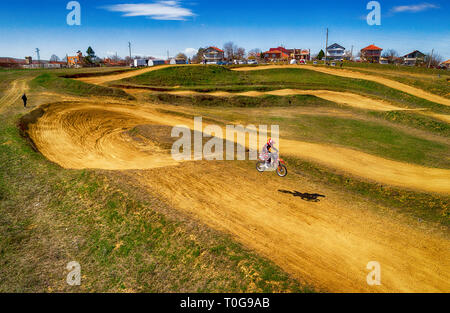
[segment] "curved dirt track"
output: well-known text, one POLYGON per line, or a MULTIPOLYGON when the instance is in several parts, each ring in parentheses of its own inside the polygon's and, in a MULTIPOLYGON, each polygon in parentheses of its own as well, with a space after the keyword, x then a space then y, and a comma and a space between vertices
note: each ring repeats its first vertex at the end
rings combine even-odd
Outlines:
MULTIPOLYGON (((320 189, 300 177, 293 175, 284 180, 278 179, 274 173, 259 174, 254 169, 254 165, 234 162, 186 162, 178 165, 165 154, 160 154, 156 146, 138 145, 122 133, 127 130, 141 124, 178 125, 192 126, 192 121, 159 113, 152 108, 116 104, 70 103, 66 102, 49 106, 36 124, 31 125, 30 134, 40 151, 51 160, 67 168, 140 169, 129 174, 131 180, 137 180, 138 185, 150 188, 175 207, 190 213, 212 227, 231 233, 236 239, 274 261, 294 276, 326 291, 343 292, 445 292, 450 290, 450 245, 447 239, 405 225, 389 217, 383 217, 370 211, 365 203, 358 203, 358 199, 346 199, 346 195, 320 189), (366 282, 367 271, 366 266, 369 261, 378 261, 382 267, 382 286, 370 287, 366 282), (327 198, 318 203, 304 201, 288 193, 282 193, 277 190, 295 191, 326 194, 327 198)), ((388 166, 390 161, 379 158, 372 159, 356 151, 342 148, 337 149, 321 145, 282 140, 282 151, 303 157, 315 158, 326 163, 330 159, 344 159, 338 167, 359 168, 363 173, 370 167, 376 168, 368 174, 389 171, 408 182, 411 171, 410 165, 396 162, 388 166)), ((422 184, 426 186, 430 179, 435 179, 429 169, 412 166, 416 175, 422 174, 422 184)))
POLYGON ((252 91, 238 93, 224 92, 219 92, 203 93, 192 91, 179 91, 165 92, 174 95, 206 95, 224 97, 238 96, 259 97, 266 95, 282 96, 303 95, 312 95, 332 102, 357 108, 362 109, 382 111, 392 111, 411 110, 394 106, 382 101, 373 99, 352 93, 344 92, 339 92, 324 90, 309 90, 287 89, 280 90, 270 91, 266 92, 252 91))
MULTIPOLYGON (((72 105, 64 104, 50 106, 43 117, 36 124, 31 126, 30 133, 39 150, 51 160, 67 168, 137 169, 146 169, 174 163, 169 157, 155 156, 149 155, 147 151, 137 148, 130 143, 125 142, 121 134, 125 131, 139 125, 155 123, 168 126, 185 125, 193 130, 193 121, 181 117, 175 118, 170 115, 164 115, 152 109, 122 105, 99 105, 84 103, 76 103, 72 105)), ((305 159, 309 159, 324 165, 344 171, 363 178, 372 180, 380 183, 423 191, 450 194, 450 170, 431 168, 386 159, 351 149, 319 144, 282 139, 280 143, 282 153, 305 159)))
POLYGON ((159 151, 158 146, 146 144, 141 146, 127 138, 123 133, 127 130, 141 124, 158 123, 158 119, 154 120, 153 115, 142 110, 137 111, 131 106, 125 107, 120 105, 103 107, 92 104, 82 104, 70 105, 66 102, 58 104, 53 104, 39 120, 37 124, 30 125, 29 133, 40 152, 50 160, 66 168, 78 169, 91 168, 114 170, 139 169, 145 169, 179 164, 169 156, 159 151))
POLYGON ((425 91, 399 82, 389 79, 377 76, 348 70, 334 69, 316 66, 304 65, 299 66, 295 65, 286 66, 270 65, 271 66, 251 67, 245 67, 232 69, 236 71, 248 71, 263 70, 285 68, 294 68, 305 69, 342 77, 366 80, 379 83, 391 88, 396 89, 414 96, 447 106, 450 106, 450 99, 429 93, 425 91))

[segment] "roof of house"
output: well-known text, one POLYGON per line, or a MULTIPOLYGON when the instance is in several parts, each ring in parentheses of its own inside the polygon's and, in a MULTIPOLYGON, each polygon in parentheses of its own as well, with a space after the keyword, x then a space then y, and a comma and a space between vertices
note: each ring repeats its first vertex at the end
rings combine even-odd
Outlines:
POLYGON ((281 54, 282 57, 289 57, 288 54, 285 53, 281 51, 277 50, 270 50, 262 53, 265 54, 281 54))
POLYGON ((0 63, 18 64, 24 64, 25 62, 25 60, 15 58, 7 57, 0 57, 0 63))
POLYGON ((374 45, 370 45, 366 47, 361 50, 361 51, 374 50, 383 50, 383 49, 378 47, 374 45))
POLYGON ((345 51, 345 48, 340 45, 336 43, 335 43, 331 45, 326 49, 344 49, 345 51))
POLYGON ((408 55, 416 53, 416 52, 422 55, 426 55, 418 50, 416 50, 414 51, 409 53, 403 56, 404 57, 408 56, 408 55))
POLYGON ((443 64, 450 64, 450 59, 444 62, 441 63, 443 64))
POLYGON ((208 47, 207 49, 213 49, 219 52, 224 52, 224 51, 214 46, 210 46, 212 47, 208 47))
POLYGON ((276 48, 270 48, 269 52, 270 51, 271 52, 276 51, 280 51, 287 54, 287 53, 291 53, 294 49, 287 49, 281 46, 280 46, 276 48))

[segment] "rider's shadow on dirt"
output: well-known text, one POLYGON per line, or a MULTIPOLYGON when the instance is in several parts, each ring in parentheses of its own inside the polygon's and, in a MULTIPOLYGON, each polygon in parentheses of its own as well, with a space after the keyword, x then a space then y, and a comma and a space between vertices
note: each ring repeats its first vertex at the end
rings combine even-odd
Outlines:
POLYGON ((303 200, 310 202, 320 202, 320 199, 318 198, 323 198, 327 197, 325 195, 317 194, 302 193, 297 191, 278 190, 278 192, 282 193, 289 194, 293 195, 295 197, 299 197, 303 200))

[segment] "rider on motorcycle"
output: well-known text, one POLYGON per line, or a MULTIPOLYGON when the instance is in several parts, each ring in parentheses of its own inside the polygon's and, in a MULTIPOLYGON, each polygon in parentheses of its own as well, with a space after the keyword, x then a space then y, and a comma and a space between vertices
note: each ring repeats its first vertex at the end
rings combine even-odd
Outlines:
POLYGON ((274 146, 274 142, 270 137, 266 145, 264 146, 262 151, 266 158, 266 160, 265 167, 268 168, 270 167, 272 160, 272 150, 273 150, 278 153, 279 152, 274 146))

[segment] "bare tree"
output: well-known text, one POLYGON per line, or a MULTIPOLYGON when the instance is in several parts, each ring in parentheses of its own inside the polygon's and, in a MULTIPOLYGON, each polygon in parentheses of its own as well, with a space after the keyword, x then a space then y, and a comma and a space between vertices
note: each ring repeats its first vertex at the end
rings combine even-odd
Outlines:
POLYGON ((259 60, 261 56, 261 52, 262 53, 261 49, 255 48, 257 49, 253 49, 248 52, 248 57, 250 58, 259 60))
POLYGON ((344 55, 344 59, 348 60, 352 60, 353 58, 352 51, 350 50, 345 50, 344 55))
POLYGON ((429 54, 425 56, 424 63, 433 67, 435 67, 440 66, 438 65, 444 61, 443 57, 437 53, 432 53, 434 54, 429 54))
POLYGON ((235 56, 235 51, 237 50, 237 46, 232 42, 228 42, 224 44, 223 49, 225 53, 225 58, 227 58, 229 60, 233 60, 235 56))
POLYGON ((131 56, 126 56, 124 59, 127 64, 132 64, 133 63, 133 59, 131 58, 129 57, 131 56))
POLYGON ((240 47, 238 47, 235 52, 235 55, 237 59, 241 60, 245 58, 245 54, 246 52, 244 48, 240 47))
POLYGON ((393 49, 388 49, 390 50, 386 50, 383 54, 382 57, 387 58, 389 63, 394 63, 394 61, 399 55, 397 51, 393 49))

